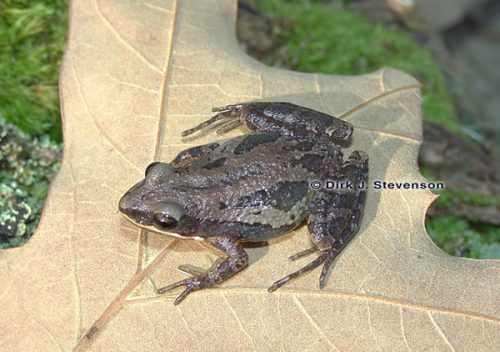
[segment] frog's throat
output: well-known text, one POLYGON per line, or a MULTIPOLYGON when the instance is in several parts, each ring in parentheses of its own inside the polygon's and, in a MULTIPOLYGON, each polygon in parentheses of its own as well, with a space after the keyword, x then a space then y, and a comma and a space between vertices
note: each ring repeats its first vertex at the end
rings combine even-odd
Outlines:
POLYGON ((157 233, 166 235, 177 238, 193 240, 199 241, 203 241, 206 239, 205 238, 197 236, 182 236, 176 233, 164 231, 162 231, 158 229, 153 226, 141 225, 143 224, 138 223, 131 218, 125 214, 121 214, 129 221, 136 226, 146 230, 149 231, 157 233))

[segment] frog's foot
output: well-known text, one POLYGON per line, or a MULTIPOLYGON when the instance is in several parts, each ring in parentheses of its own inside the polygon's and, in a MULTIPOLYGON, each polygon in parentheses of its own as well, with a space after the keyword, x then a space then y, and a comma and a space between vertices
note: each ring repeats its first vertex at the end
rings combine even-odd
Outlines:
POLYGON ((205 128, 219 121, 224 119, 228 119, 229 121, 224 122, 222 126, 217 130, 217 134, 221 134, 226 132, 236 127, 242 123, 239 119, 242 104, 235 104, 222 107, 213 108, 212 111, 218 113, 209 119, 194 127, 190 129, 186 130, 182 132, 182 136, 185 137, 205 128))
POLYGON ((199 278, 188 278, 190 279, 185 279, 161 288, 156 291, 160 294, 162 294, 181 286, 186 286, 186 289, 178 296, 174 302, 175 305, 177 305, 185 299, 187 295, 191 293, 199 290, 205 287, 209 287, 199 278))
POLYGON ((216 267, 223 259, 219 258, 211 264, 209 269, 203 267, 197 266, 190 264, 186 264, 180 265, 177 269, 182 272, 192 277, 188 279, 181 280, 175 283, 162 288, 158 289, 158 293, 162 294, 181 286, 186 285, 187 287, 185 291, 177 298, 174 304, 179 304, 188 294, 197 290, 201 289, 201 282, 197 279, 205 275, 216 267))
POLYGON ((296 278, 310 271, 319 266, 325 261, 327 257, 327 253, 323 253, 316 259, 304 267, 292 273, 277 281, 272 285, 268 288, 268 292, 273 292, 291 280, 296 278))
MULTIPOLYGON (((310 271, 323 264, 323 268, 320 276, 319 283, 319 287, 322 289, 325 285, 325 279, 329 269, 335 258, 342 248, 341 246, 335 246, 329 250, 321 252, 320 256, 308 264, 304 267, 292 273, 277 281, 271 286, 268 289, 269 292, 273 292, 291 280, 296 278, 310 271)), ((310 248, 310 249, 300 252, 294 255, 289 258, 291 260, 295 260, 302 256, 310 254, 318 250, 315 248, 310 248)))
POLYGON ((185 290, 180 294, 174 302, 176 306, 185 299, 188 294, 206 288, 215 286, 223 282, 248 265, 248 256, 242 247, 235 241, 230 238, 210 238, 206 240, 214 247, 225 252, 228 257, 216 260, 208 271, 198 267, 187 265, 181 266, 182 270, 196 276, 191 278, 185 279, 159 289, 157 292, 161 294, 182 286, 186 286, 185 290))

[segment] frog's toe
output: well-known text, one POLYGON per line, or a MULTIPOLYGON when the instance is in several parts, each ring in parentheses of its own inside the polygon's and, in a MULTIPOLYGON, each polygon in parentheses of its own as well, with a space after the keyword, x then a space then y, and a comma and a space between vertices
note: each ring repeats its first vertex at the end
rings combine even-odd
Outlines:
POLYGON ((337 252, 333 253, 329 256, 326 259, 323 265, 322 271, 320 275, 319 281, 319 285, 320 289, 323 289, 325 287, 326 283, 325 283, 328 271, 332 264, 336 256, 337 252))
POLYGON ((185 290, 178 296, 174 302, 174 305, 177 305, 183 301, 187 296, 189 294, 192 292, 193 292, 197 291, 201 289, 200 281, 196 280, 192 280, 191 283, 187 284, 186 286, 187 286, 185 290))
MULTIPOLYGON (((304 267, 296 271, 277 281, 271 286, 268 288, 268 292, 272 292, 276 290, 291 280, 296 278, 312 270, 322 264, 327 258, 328 253, 322 253, 320 256, 308 264, 304 267)), ((310 250, 309 250, 298 253, 299 255, 305 253, 306 251, 308 255, 310 250)))
POLYGON ((237 104, 232 104, 220 107, 216 107, 212 108, 212 112, 218 112, 231 111, 235 111, 240 110, 243 104, 239 103, 237 104))
POLYGON ((190 275, 192 277, 200 277, 203 275, 207 274, 207 273, 216 269, 218 265, 222 262, 222 258, 217 258, 214 262, 207 254, 207 267, 203 267, 190 264, 183 264, 177 267, 177 269, 183 273, 190 275))
POLYGON ((315 247, 312 247, 310 248, 300 252, 296 253, 288 258, 289 261, 294 261, 298 259, 313 253, 317 252, 319 250, 315 247))
POLYGON ((190 264, 183 264, 177 267, 179 271, 192 277, 197 277, 207 273, 208 269, 190 264))
POLYGON ((194 277, 190 279, 185 279, 164 287, 159 289, 156 291, 160 294, 167 292, 181 286, 186 286, 186 289, 178 296, 174 302, 174 305, 178 305, 180 303, 192 292, 199 291, 202 287, 202 282, 194 277))
POLYGON ((184 279, 169 285, 161 288, 156 291, 160 294, 161 294, 174 289, 181 286, 186 285, 188 284, 191 279, 184 279))

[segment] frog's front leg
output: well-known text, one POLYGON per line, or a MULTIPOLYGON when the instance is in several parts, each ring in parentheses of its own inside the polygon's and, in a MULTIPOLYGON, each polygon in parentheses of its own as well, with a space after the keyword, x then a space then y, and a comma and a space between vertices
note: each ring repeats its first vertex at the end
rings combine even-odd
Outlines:
MULTIPOLYGON (((337 190, 322 190, 318 191, 312 203, 308 224, 312 242, 321 253, 319 257, 301 269, 274 283, 268 290, 272 292, 289 281, 323 264, 319 282, 320 288, 324 288, 326 275, 330 266, 336 257, 354 236, 358 230, 365 201, 368 178, 368 155, 361 151, 354 151, 344 163, 340 173, 334 181, 345 182, 347 189, 337 190)), ((307 250, 302 253, 306 254, 312 251, 307 250)))
POLYGON ((353 128, 351 124, 342 120, 315 110, 286 102, 252 102, 250 103, 237 104, 211 109, 215 112, 219 112, 215 116, 199 125, 183 132, 183 136, 186 136, 204 128, 220 120, 227 119, 226 124, 221 127, 217 132, 222 133, 242 123, 246 124, 247 127, 254 131, 278 132, 278 133, 295 137, 299 139, 304 138, 310 138, 325 137, 337 142, 341 142, 347 140, 352 133, 353 128))
POLYGON ((221 238, 208 238, 207 242, 216 248, 226 253, 228 257, 224 259, 217 261, 209 271, 199 276, 187 279, 185 279, 165 287, 158 289, 158 293, 163 293, 181 286, 186 286, 186 288, 177 298, 174 303, 176 305, 183 301, 189 293, 217 285, 223 282, 244 268, 248 265, 248 255, 241 246, 233 239, 226 237, 221 238))

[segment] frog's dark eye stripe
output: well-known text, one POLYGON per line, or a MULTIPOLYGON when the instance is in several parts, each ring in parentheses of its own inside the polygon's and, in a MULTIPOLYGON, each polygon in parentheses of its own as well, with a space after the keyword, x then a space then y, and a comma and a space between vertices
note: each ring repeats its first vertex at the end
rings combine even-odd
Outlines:
POLYGON ((158 229, 165 230, 171 229, 177 226, 178 221, 174 218, 168 215, 167 215, 160 213, 156 213, 158 214, 154 214, 154 224, 158 229))
POLYGON ((145 176, 149 175, 148 174, 152 169, 155 165, 159 164, 159 162, 154 162, 150 164, 149 164, 146 169, 145 172, 145 176))

